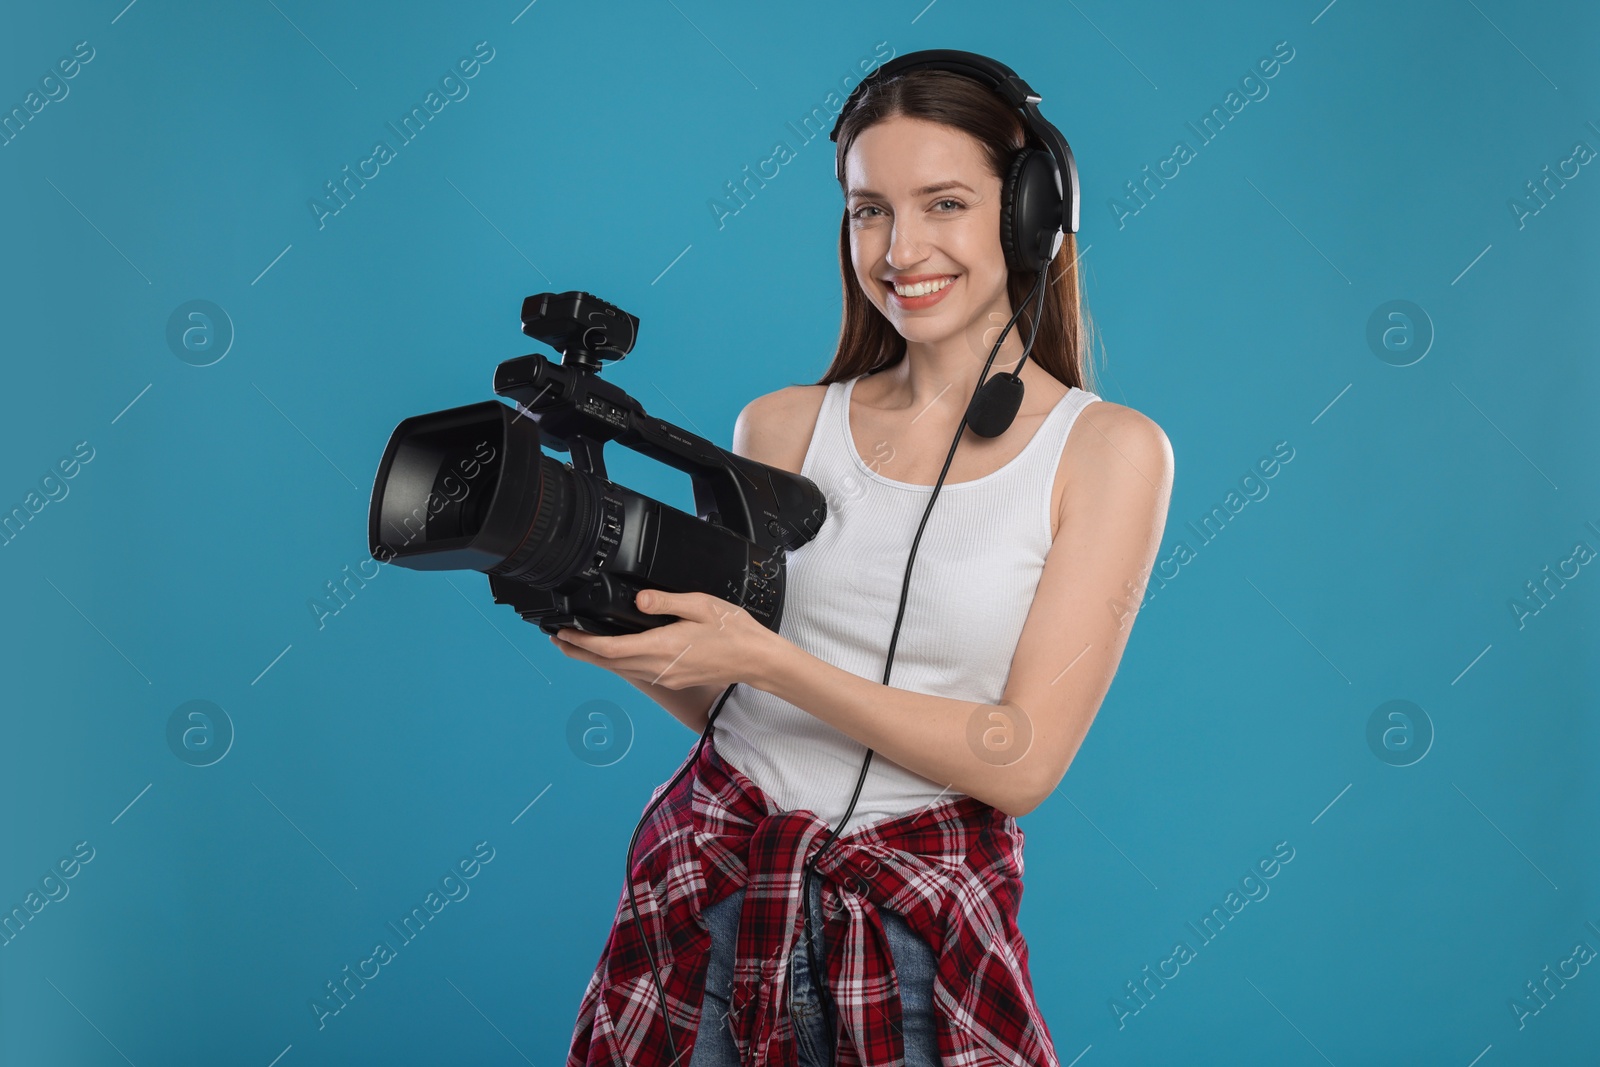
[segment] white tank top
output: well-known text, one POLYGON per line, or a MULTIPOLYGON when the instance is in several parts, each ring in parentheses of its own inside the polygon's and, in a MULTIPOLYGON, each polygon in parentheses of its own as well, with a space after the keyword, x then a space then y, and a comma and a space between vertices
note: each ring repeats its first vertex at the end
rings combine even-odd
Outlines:
MULTIPOLYGON (((1076 416, 1098 395, 1074 386, 1055 406, 1020 453, 988 476, 942 485, 919 544, 889 683, 894 688, 980 703, 1000 703, 1012 660, 1052 539, 1052 492, 1062 450, 1076 416)), ((828 384, 801 471, 825 494, 829 515, 812 541, 787 554, 785 598, 779 633, 805 651, 856 675, 881 684, 909 552, 933 488, 885 478, 856 449, 848 424, 849 398, 858 379, 828 384)), ((868 748, 789 702, 742 683, 729 696, 714 724, 714 742, 720 754, 787 810, 809 810, 833 828, 845 814, 868 748)), ((844 832, 964 795, 908 770, 875 751, 861 795, 844 832)), ((869 446, 868 456, 889 455, 869 446)))

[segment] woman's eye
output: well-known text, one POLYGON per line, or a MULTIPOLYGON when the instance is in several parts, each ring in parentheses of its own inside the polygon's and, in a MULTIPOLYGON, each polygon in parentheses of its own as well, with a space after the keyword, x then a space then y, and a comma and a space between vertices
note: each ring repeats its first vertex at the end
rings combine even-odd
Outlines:
MULTIPOLYGON (((935 207, 939 209, 939 213, 950 213, 962 209, 965 205, 959 200, 952 198, 944 198, 935 202, 935 207)), ((861 205, 852 212, 850 218, 859 220, 876 216, 866 214, 871 211, 882 215, 882 210, 875 205, 861 205)))

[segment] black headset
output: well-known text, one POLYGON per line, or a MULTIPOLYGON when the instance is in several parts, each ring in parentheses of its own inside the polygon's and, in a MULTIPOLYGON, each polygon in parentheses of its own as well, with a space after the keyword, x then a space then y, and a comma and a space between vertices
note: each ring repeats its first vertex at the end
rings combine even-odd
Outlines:
MULTIPOLYGON (((987 376, 1001 345, 1029 302, 1039 300, 1050 265, 1068 234, 1078 232, 1080 196, 1074 156, 1062 134, 1037 111, 1041 97, 1010 68, 988 57, 965 51, 939 49, 918 51, 890 60, 865 77, 848 97, 829 136, 835 143, 845 118, 869 90, 907 72, 927 69, 942 70, 972 78, 997 92, 1010 106, 1020 111, 1036 145, 1026 145, 1015 153, 1002 184, 1000 238, 1008 267, 1013 271, 1038 274, 1034 287, 1014 312, 995 343, 951 445, 910 550, 882 684, 888 684, 917 547, 964 429, 989 439, 1000 435, 1012 424, 1024 393, 1019 373, 1031 350, 1042 311, 1036 309, 1022 355, 1013 371, 987 376)), ((832 1000, 813 950, 808 882, 819 859, 854 813, 874 752, 869 748, 847 811, 803 869, 800 904, 812 980, 832 1000)), ((632 857, 640 829, 686 771, 697 764, 700 753, 725 702, 737 683, 730 684, 712 709, 696 750, 641 817, 627 851, 625 878, 635 923, 639 917, 632 876, 632 857)), ((665 1017, 671 1014, 647 938, 644 945, 665 1017)), ((844 153, 836 151, 835 174, 843 182, 844 153)), ((681 1057, 667 1027, 675 1064, 681 1057)))

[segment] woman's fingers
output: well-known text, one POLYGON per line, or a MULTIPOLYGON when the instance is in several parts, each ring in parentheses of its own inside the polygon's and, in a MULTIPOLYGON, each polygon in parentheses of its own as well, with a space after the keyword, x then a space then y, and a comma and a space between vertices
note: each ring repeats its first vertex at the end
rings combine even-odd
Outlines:
MULTIPOLYGON (((551 643, 557 646, 564 655, 571 659, 597 666, 607 670, 629 681, 634 672, 624 669, 622 661, 610 659, 588 650, 575 641, 550 635, 551 643)), ((568 633, 565 628, 561 633, 568 633)))

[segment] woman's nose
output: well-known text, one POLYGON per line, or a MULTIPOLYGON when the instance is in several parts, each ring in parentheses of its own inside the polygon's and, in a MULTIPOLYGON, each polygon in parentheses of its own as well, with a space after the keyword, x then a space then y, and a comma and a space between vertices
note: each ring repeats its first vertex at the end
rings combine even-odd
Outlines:
POLYGON ((916 226, 897 218, 893 225, 890 245, 886 259, 889 265, 897 270, 903 270, 926 257, 924 236, 916 226))

